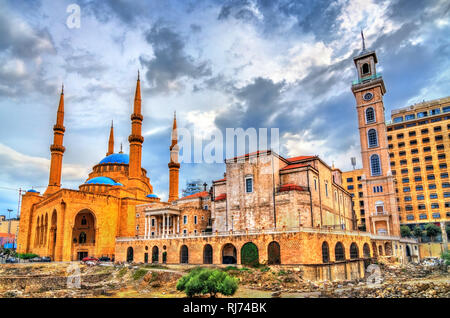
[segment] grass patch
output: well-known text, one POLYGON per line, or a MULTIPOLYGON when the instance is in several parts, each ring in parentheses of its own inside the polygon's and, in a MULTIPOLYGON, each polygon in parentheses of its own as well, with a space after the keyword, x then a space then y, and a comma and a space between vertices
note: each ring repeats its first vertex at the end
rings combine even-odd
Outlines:
POLYGON ((135 270, 132 276, 133 280, 138 280, 145 276, 147 274, 148 270, 143 268, 141 268, 136 270, 135 270))
POLYGON ((267 267, 261 267, 260 270, 262 272, 266 272, 270 270, 270 268, 266 266, 267 267))
POLYGON ((147 264, 143 266, 144 268, 159 269, 167 269, 167 266, 156 264, 147 264))
POLYGON ((237 271, 238 269, 237 267, 233 266, 228 266, 224 268, 223 271, 237 271))
POLYGON ((118 278, 119 276, 120 278, 124 276, 127 272, 128 271, 126 267, 124 267, 120 269, 118 274, 118 278))

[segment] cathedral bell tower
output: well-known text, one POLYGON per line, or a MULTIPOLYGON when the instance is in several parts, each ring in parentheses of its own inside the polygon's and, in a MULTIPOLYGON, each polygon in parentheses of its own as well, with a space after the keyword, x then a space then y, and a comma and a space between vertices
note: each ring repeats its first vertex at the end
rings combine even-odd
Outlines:
POLYGON ((377 56, 375 51, 366 49, 363 33, 361 32, 363 50, 353 58, 357 72, 358 79, 353 82, 351 88, 356 100, 360 137, 363 172, 362 180, 364 205, 366 215, 366 230, 374 234, 383 235, 400 236, 399 218, 395 190, 395 180, 391 173, 384 111, 383 96, 386 91, 383 79, 380 73, 376 73, 377 56))

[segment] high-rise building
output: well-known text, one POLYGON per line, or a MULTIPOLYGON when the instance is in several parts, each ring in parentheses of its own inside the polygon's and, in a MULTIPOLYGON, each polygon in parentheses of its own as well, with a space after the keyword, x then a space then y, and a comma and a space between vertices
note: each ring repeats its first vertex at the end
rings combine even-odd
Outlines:
POLYGON ((392 110, 391 115, 391 121, 387 126, 391 170, 397 181, 396 190, 398 206, 401 224, 406 224, 412 227, 418 224, 433 222, 437 223, 449 221, 450 217, 450 182, 448 174, 448 167, 450 163, 450 97, 447 97, 392 110))

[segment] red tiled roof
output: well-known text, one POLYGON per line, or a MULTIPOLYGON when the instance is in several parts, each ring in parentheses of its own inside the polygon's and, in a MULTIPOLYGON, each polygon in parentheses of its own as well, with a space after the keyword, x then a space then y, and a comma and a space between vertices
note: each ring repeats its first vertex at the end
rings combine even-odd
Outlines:
POLYGON ((179 200, 190 199, 194 198, 205 197, 209 196, 209 192, 205 191, 201 191, 203 192, 194 193, 196 194, 189 195, 185 197, 180 198, 179 200))
POLYGON ((15 236, 15 234, 4 233, 0 233, 0 237, 14 238, 15 236))
POLYGON ((298 164, 289 164, 283 168, 282 167, 281 171, 286 170, 298 168, 308 166, 310 165, 305 163, 300 163, 298 164))
POLYGON ((304 191, 306 190, 302 187, 294 184, 284 184, 279 188, 279 192, 288 191, 296 190, 300 191, 304 191))
POLYGON ((222 178, 224 179, 221 179, 213 181, 213 183, 222 182, 222 181, 226 181, 226 178, 222 178))
POLYGON ((225 200, 226 198, 226 193, 223 193, 219 195, 215 198, 215 201, 225 200))
POLYGON ((270 150, 261 150, 263 151, 258 151, 254 152, 239 156, 232 158, 230 159, 236 160, 234 159, 247 158, 252 155, 256 155, 270 152, 270 150))
POLYGON ((286 158, 287 161, 292 162, 308 159, 311 159, 315 157, 316 156, 296 156, 298 157, 286 158))

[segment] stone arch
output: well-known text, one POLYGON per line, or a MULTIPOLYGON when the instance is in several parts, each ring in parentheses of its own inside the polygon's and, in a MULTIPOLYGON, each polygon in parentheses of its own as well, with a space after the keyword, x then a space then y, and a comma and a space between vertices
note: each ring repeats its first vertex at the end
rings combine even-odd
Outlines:
POLYGON ((73 220, 73 227, 72 231, 73 233, 72 238, 72 242, 78 244, 95 244, 96 234, 96 229, 97 223, 95 214, 89 209, 84 209, 76 213, 73 220), (79 242, 81 232, 84 232, 86 236, 86 240, 83 242, 79 242))
POLYGON ((159 248, 157 246, 153 246, 152 251, 152 263, 158 263, 159 261, 159 248))
POLYGON ((241 251, 240 255, 241 259, 241 264, 244 265, 255 266, 259 265, 259 258, 258 247, 252 242, 247 242, 241 247, 241 251))
POLYGON ((352 242, 350 246, 350 259, 355 259, 359 258, 359 252, 357 244, 354 242, 352 242))
POLYGON ((35 247, 37 247, 39 243, 39 235, 40 227, 39 229, 40 223, 40 216, 38 216, 36 220, 35 233, 35 247))
POLYGON ((42 214, 41 218, 40 229, 40 234, 39 234, 40 236, 39 245, 42 246, 44 241, 44 217, 42 214))
POLYGON ((237 264, 237 252, 236 247, 232 244, 230 243, 226 243, 222 248, 222 264, 237 264))
POLYGON ((364 243, 363 248, 363 254, 364 258, 370 258, 371 256, 370 248, 368 243, 364 243))
POLYGON ((322 259, 323 263, 328 263, 330 262, 329 247, 328 243, 325 240, 322 244, 322 259))
POLYGON ((127 248, 127 262, 129 263, 133 262, 134 258, 134 253, 133 246, 132 248, 131 246, 127 248))
POLYGON ((378 251, 377 246, 375 242, 372 242, 372 245, 373 257, 377 257, 378 255, 378 251))
POLYGON ((48 213, 45 214, 44 229, 44 245, 47 246, 48 238, 48 213))
POLYGON ((203 264, 213 264, 213 249, 211 245, 210 244, 206 244, 203 249, 203 264))
POLYGON ((345 254, 345 249, 342 243, 341 242, 337 242, 335 246, 335 261, 342 261, 346 259, 345 254))
POLYGON ((273 241, 268 245, 268 264, 271 265, 277 265, 281 264, 281 254, 279 242, 273 241))
POLYGON ((392 254, 392 243, 390 242, 385 242, 384 247, 386 257, 387 256, 391 256, 392 254))
POLYGON ((188 264, 189 262, 189 256, 188 247, 186 245, 182 245, 180 249, 180 263, 183 264, 188 264))
POLYGON ((57 233, 57 214, 56 210, 53 210, 50 222, 49 242, 49 256, 50 254, 53 261, 55 258, 56 243, 57 233))

